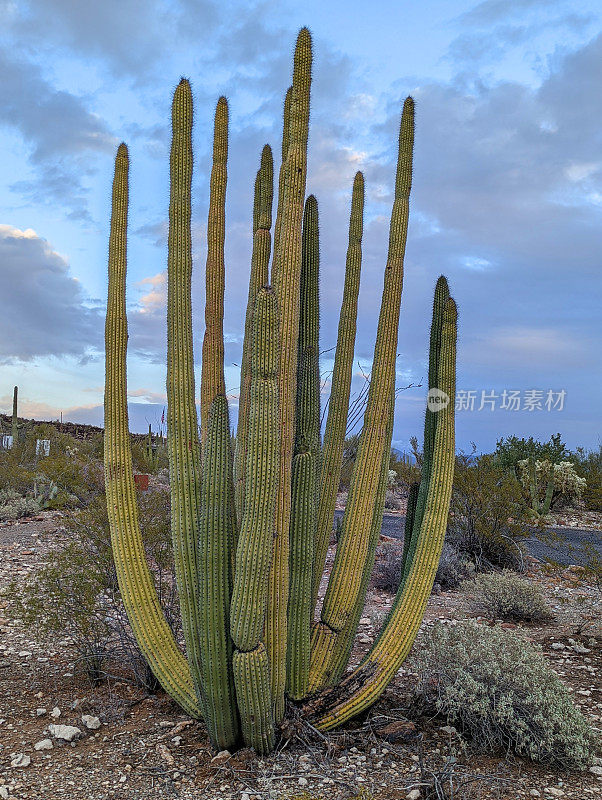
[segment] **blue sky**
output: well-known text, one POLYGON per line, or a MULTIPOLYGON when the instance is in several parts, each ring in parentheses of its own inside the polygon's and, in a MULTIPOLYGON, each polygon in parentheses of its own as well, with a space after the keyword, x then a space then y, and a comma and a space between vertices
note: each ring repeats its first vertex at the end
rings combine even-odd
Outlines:
MULTIPOLYGON (((21 415, 98 423, 102 420, 104 310, 111 179, 115 147, 125 139, 131 156, 128 298, 130 313, 129 393, 132 429, 158 423, 165 400, 165 283, 170 101, 181 75, 191 78, 195 101, 193 214, 196 357, 201 358, 203 282, 212 114, 219 94, 228 96, 231 120, 227 223, 226 375, 234 412, 250 254, 252 187, 262 145, 268 141, 279 153, 282 98, 290 80, 291 56, 297 29, 308 24, 314 36, 315 56, 308 185, 320 203, 322 272, 322 349, 333 347, 342 288, 350 194, 354 171, 364 170, 367 190, 362 287, 356 357, 363 370, 370 370, 387 240, 397 129, 403 97, 411 93, 417 101, 415 169, 399 345, 397 385, 417 384, 425 375, 431 295, 438 274, 447 274, 460 311, 458 389, 474 392, 474 409, 458 411, 458 446, 490 450, 500 436, 514 434, 544 438, 560 430, 570 446, 599 444, 600 332, 602 199, 602 16, 598 3, 537 0, 408 3, 308 2, 244 2, 124 0, 95 4, 66 0, 0 2, 0 148, 0 410, 9 411, 14 383, 20 385, 21 415), (500 408, 504 390, 518 392, 521 409, 500 408), (566 392, 562 410, 545 408, 549 391, 566 392), (483 391, 496 402, 482 404, 483 391)), ((403 450, 412 434, 421 434, 425 386, 399 393, 393 442, 403 450)))

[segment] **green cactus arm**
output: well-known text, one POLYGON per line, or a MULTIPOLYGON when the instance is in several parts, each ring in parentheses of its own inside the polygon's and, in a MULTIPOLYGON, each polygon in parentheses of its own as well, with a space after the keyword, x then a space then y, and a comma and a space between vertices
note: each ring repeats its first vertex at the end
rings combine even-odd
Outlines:
POLYGON ((252 349, 250 369, 252 378, 250 390, 249 436, 245 477, 247 498, 236 553, 236 566, 231 608, 231 633, 238 650, 250 651, 256 647, 262 635, 268 600, 268 580, 273 543, 275 501, 277 489, 279 446, 277 369, 278 349, 278 308, 275 294, 271 288, 265 287, 258 292, 254 305, 252 349))
POLYGON ((408 562, 408 557, 412 536, 419 490, 420 482, 414 482, 410 485, 407 503, 406 515, 404 529, 404 534, 402 560, 402 575, 405 573, 408 562))
POLYGON ((201 661, 201 688, 206 721, 213 744, 220 750, 236 746, 240 733, 232 667, 233 646, 230 635, 231 557, 233 519, 231 505, 231 455, 228 403, 226 395, 217 395, 212 402, 207 423, 207 432, 203 450, 203 468, 199 541, 199 630, 201 661))
POLYGON ((261 753, 270 751, 275 737, 267 652, 261 640, 268 601, 268 584, 274 528, 274 513, 277 488, 279 445, 277 373, 279 316, 275 293, 268 286, 260 289, 253 305, 253 324, 251 340, 248 442, 245 476, 245 505, 236 553, 236 566, 230 616, 230 630, 236 650, 234 654, 234 680, 244 742, 261 753))
POLYGON ((127 350, 127 323, 125 298, 129 156, 125 144, 121 144, 117 152, 113 190, 111 228, 109 247, 109 282, 105 337, 106 354, 104 459, 107 506, 113 554, 119 587, 129 621, 139 646, 157 679, 172 698, 191 716, 200 718, 201 712, 187 661, 181 653, 160 606, 152 577, 147 564, 138 519, 138 510, 133 475, 131 447, 128 425, 126 360, 127 350))
MULTIPOLYGON (((390 226, 389 249, 375 349, 371 381, 361 437, 351 482, 349 497, 343 520, 343 527, 321 613, 320 627, 335 633, 335 637, 344 637, 360 595, 364 565, 371 560, 370 526, 365 522, 373 517, 380 473, 380 469, 374 469, 374 464, 382 465, 382 458, 391 445, 387 441, 388 415, 391 393, 394 387, 399 317, 403 279, 403 267, 409 212, 409 197, 411 185, 414 124, 414 104, 410 97, 404 103, 399 136, 399 150, 394 201, 390 226)), ((316 634, 313 647, 321 647, 321 638, 316 634)))
POLYGON ((210 197, 207 230, 207 241, 208 247, 206 269, 205 331, 202 350, 201 403, 201 439, 204 443, 210 406, 217 395, 225 394, 223 321, 224 313, 225 267, 224 249, 225 241, 225 210, 227 175, 228 137, 228 104, 225 97, 220 97, 216 107, 214 122, 213 163, 210 182, 210 197))
POLYGON ((298 347, 301 256, 301 232, 307 168, 307 150, 312 53, 311 48, 311 35, 306 27, 299 32, 295 53, 289 133, 290 139, 285 169, 284 198, 281 210, 282 220, 279 243, 274 254, 275 287, 280 311, 279 404, 280 447, 280 470, 276 510, 275 537, 269 585, 270 595, 265 631, 265 643, 268 654, 276 723, 280 722, 284 714, 284 693, 286 681, 287 632, 287 608, 289 589, 289 536, 291 501, 291 476, 294 436, 298 347))
POLYGON ((283 209, 285 194, 286 164, 290 139, 290 117, 293 88, 291 85, 287 90, 284 101, 282 145, 281 154, 281 162, 279 174, 277 210, 274 231, 274 255, 272 263, 271 282, 275 286, 276 278, 276 269, 277 265, 275 255, 277 249, 280 243, 280 235, 282 223, 283 209))
POLYGON ((345 278, 336 349, 321 464, 316 536, 312 602, 315 609, 333 523, 335 504, 339 486, 350 394, 357 321, 357 306, 361 271, 364 197, 364 180, 362 172, 357 172, 353 184, 345 278))
POLYGON ((311 194, 306 200, 303 220, 300 306, 295 447, 292 475, 292 504, 290 534, 290 585, 288 615, 287 688, 289 696, 297 700, 307 695, 309 671, 311 624, 313 617, 312 595, 317 493, 317 475, 320 452, 320 381, 319 358, 319 240, 318 205, 315 197, 311 194))
POLYGON ((268 276, 271 242, 270 234, 273 196, 273 161, 271 148, 265 144, 261 158, 261 164, 256 177, 254 204, 254 225, 253 248, 242 354, 239 406, 234 467, 235 499, 238 521, 242 521, 245 484, 245 472, 249 434, 248 430, 249 418, 251 373, 250 364, 250 356, 253 338, 254 305, 256 296, 261 287, 268 283, 268 276))
POLYGON ((313 572, 313 552, 316 512, 315 497, 316 479, 315 456, 309 452, 302 452, 293 458, 292 485, 291 541, 290 550, 290 591, 288 607, 287 692, 292 699, 299 700, 308 694, 311 638, 311 592, 313 572))
POLYGON ((360 665, 336 687, 328 689, 307 704, 306 713, 319 730, 327 730, 337 726, 366 709, 378 699, 407 656, 420 626, 431 590, 444 540, 452 488, 455 456, 454 417, 457 314, 454 302, 450 297, 445 304, 438 386, 450 396, 449 406, 438 412, 442 418, 437 426, 433 453, 432 474, 419 538, 407 581, 401 584, 389 617, 375 643, 360 665))
POLYGON ((255 650, 247 652, 234 651, 233 668, 243 737, 246 744, 254 748, 259 755, 265 755, 271 752, 275 744, 275 730, 270 700, 271 692, 268 655, 264 645, 260 642, 255 650))
MULTIPOLYGON (((309 691, 313 693, 318 688, 336 683, 345 671, 352 650, 360 619, 364 608, 365 598, 373 572, 376 550, 380 537, 385 497, 388 484, 388 475, 390 459, 390 450, 383 455, 377 492, 370 529, 369 555, 363 569, 360 591, 349 621, 341 635, 333 636, 331 631, 325 647, 312 646, 312 660, 310 664, 310 680, 309 691)), ((391 439, 393 428, 395 396, 393 391, 391 395, 387 438, 391 439)), ((324 636, 324 631, 322 627, 316 625, 312 632, 314 636, 324 636)))
POLYGON ((175 90, 172 107, 172 141, 170 159, 170 190, 168 252, 167 346, 167 410, 171 508, 171 523, 175 569, 186 649, 196 687, 199 693, 200 665, 198 601, 198 560, 197 544, 199 531, 201 463, 196 412, 192 328, 191 284, 192 264, 191 221, 191 185, 193 165, 192 145, 193 104, 190 83, 183 78, 175 90))
MULTIPOLYGON (((425 413, 423 454, 423 463, 411 536, 404 557, 404 564, 402 580, 406 580, 419 535, 431 478, 433 451, 438 420, 438 414, 431 411, 427 406, 425 413)), ((434 294, 429 351, 428 389, 437 388, 438 372, 444 309, 445 304, 450 295, 447 281, 444 276, 440 276, 437 281, 434 294)))

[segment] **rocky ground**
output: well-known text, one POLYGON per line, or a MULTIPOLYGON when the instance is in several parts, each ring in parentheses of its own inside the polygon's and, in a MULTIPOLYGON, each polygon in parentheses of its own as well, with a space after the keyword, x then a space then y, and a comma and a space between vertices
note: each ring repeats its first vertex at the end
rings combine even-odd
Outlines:
MULTIPOLYGON (((452 775, 455 798, 560 798, 580 800, 602 796, 602 761, 583 774, 567 774, 511 757, 474 755, 453 729, 434 719, 406 720, 408 696, 416 676, 408 669, 402 670, 387 693, 365 720, 324 737, 294 718, 287 726, 277 754, 261 760, 250 751, 214 753, 202 725, 184 717, 165 695, 149 696, 121 681, 93 687, 78 670, 69 638, 40 641, 35 630, 25 630, 10 617, 11 597, 0 598, 0 798, 20 800, 174 798, 266 800, 304 795, 330 799, 355 797, 363 791, 380 800, 417 799, 428 795, 428 786, 448 786, 452 775)), ((520 634, 540 643, 547 657, 595 728, 602 730, 602 634, 599 591, 581 582, 580 570, 547 571, 534 565, 529 577, 541 585, 557 617, 552 625, 520 628, 520 634)), ((0 526, 0 590, 13 579, 25 580, 41 555, 62 537, 60 516, 50 513, 23 524, 0 526)), ((364 653, 393 598, 374 591, 369 597, 361 624, 355 658, 364 653)), ((448 625, 468 616, 461 593, 450 592, 431 597, 424 625, 445 619, 448 625)))

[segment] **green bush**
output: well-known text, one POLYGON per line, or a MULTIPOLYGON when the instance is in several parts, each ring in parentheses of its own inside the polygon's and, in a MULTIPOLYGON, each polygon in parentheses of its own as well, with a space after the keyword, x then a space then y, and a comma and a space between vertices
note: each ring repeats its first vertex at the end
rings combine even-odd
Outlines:
POLYGON ((479 574, 471 580, 462 582, 461 588, 469 597, 469 603, 472 610, 492 620, 500 619, 510 621, 521 621, 535 623, 548 622, 553 616, 540 589, 528 580, 509 570, 505 570, 500 573, 479 574))
MULTIPOLYGON (((105 495, 98 495, 85 509, 73 513, 66 521, 68 542, 47 554, 42 564, 24 583, 20 580, 7 587, 6 595, 11 601, 11 611, 22 623, 44 635, 66 635, 70 637, 78 655, 78 663, 95 683, 115 673, 149 689, 157 689, 157 683, 139 650, 128 622, 119 591, 112 557, 105 495)), ((180 617, 173 568, 169 516, 169 492, 160 490, 141 494, 139 498, 140 522, 145 548, 162 608, 175 634, 180 630, 180 617)))
POLYGON ((523 640, 520 635, 496 627, 480 626, 473 622, 463 622, 454 626, 437 623, 427 635, 424 645, 416 659, 416 667, 420 677, 416 692, 416 700, 423 711, 440 715, 470 737, 475 747, 484 751, 513 750, 523 757, 569 769, 584 769, 591 763, 595 754, 595 738, 580 710, 573 704, 568 690, 545 660, 539 648, 523 640))
POLYGON ((514 476, 497 466, 491 456, 474 457, 470 455, 461 455, 456 460, 456 465, 447 537, 447 541, 455 546, 460 553, 474 564, 478 572, 501 568, 523 569, 523 551, 519 540, 529 533, 526 524, 526 509, 521 485, 514 476))
POLYGON ((24 497, 17 492, 11 489, 0 490, 0 521, 13 521, 25 517, 36 514, 40 511, 40 505, 37 499, 30 497, 24 497))
POLYGON ((533 458, 537 460, 547 460, 553 463, 558 463, 566 459, 570 454, 559 433, 551 436, 549 442, 543 443, 531 437, 527 439, 514 436, 500 439, 497 443, 494 459, 496 465, 506 471, 512 472, 516 477, 520 478, 518 463, 522 460, 533 458))

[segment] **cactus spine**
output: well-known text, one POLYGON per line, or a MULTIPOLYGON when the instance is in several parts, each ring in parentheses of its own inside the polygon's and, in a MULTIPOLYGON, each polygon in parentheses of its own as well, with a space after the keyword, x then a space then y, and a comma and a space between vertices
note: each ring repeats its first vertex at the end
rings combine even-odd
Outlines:
POLYGON ((343 529, 319 622, 311 628, 339 477, 350 393, 361 259, 363 177, 357 173, 353 189, 346 274, 325 443, 320 447, 319 315, 318 290, 319 251, 317 201, 310 195, 304 207, 311 72, 311 36, 304 28, 298 36, 292 89, 287 93, 272 264, 272 287, 267 285, 270 251, 273 168, 270 147, 264 148, 256 182, 253 215, 253 249, 241 377, 241 395, 236 446, 236 492, 234 486, 228 403, 225 393, 223 336, 225 202, 229 111, 223 97, 217 102, 209 213, 200 436, 195 406, 191 297, 191 256, 192 100, 188 81, 182 80, 174 94, 168 256, 168 436, 175 571, 179 589, 187 658, 182 654, 161 611, 139 531, 127 416, 126 371, 127 325, 125 307, 128 153, 124 144, 117 150, 109 254, 109 288, 106 329, 105 455, 107 504, 117 576, 132 628, 144 654, 164 688, 189 715, 205 717, 214 746, 226 749, 243 742, 263 754, 273 749, 284 710, 285 687, 291 700, 304 702, 300 712, 322 730, 337 726, 375 701, 407 655, 421 621, 440 553, 448 512, 454 461, 454 416, 456 311, 443 280, 438 283, 431 334, 429 384, 449 394, 450 402, 425 428, 425 453, 429 452, 413 521, 409 512, 406 572, 387 622, 361 666, 336 685, 347 666, 371 573, 380 530, 388 472, 393 421, 396 352, 411 179, 414 104, 409 97, 404 104, 388 257, 368 401, 343 529))

